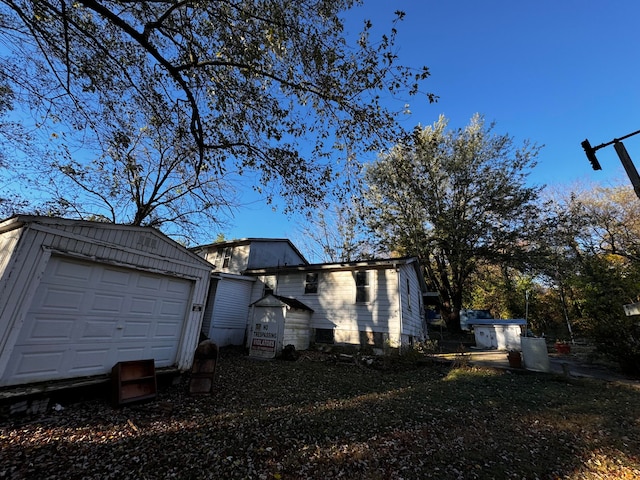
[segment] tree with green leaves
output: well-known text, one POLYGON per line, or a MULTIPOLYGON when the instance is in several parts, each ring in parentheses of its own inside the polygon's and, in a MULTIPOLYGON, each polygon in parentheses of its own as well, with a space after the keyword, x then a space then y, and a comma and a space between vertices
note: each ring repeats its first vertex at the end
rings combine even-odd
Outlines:
POLYGON ((640 326, 637 316, 626 316, 623 306, 640 301, 640 204, 632 188, 626 185, 610 187, 593 186, 589 188, 575 188, 571 195, 556 200, 555 228, 548 231, 555 234, 545 238, 550 254, 546 269, 539 270, 551 281, 547 283, 559 292, 567 320, 574 324, 578 333, 592 340, 600 352, 619 363, 625 371, 636 374, 640 373, 640 326))
MULTIPOLYGON (((250 175, 256 188, 272 200, 275 195, 283 196, 289 209, 312 208, 322 202, 327 189, 347 185, 358 171, 358 153, 377 151, 397 140, 400 130, 396 120, 400 109, 385 106, 382 99, 416 96, 429 73, 425 67, 414 69, 398 65, 395 51, 396 23, 387 34, 374 39, 372 22, 364 21, 359 36, 346 31, 344 13, 363 2, 356 0, 254 0, 195 2, 166 0, 142 2, 97 0, 1 0, 0 5, 0 36, 5 47, 0 64, 0 80, 11 87, 14 100, 32 113, 34 127, 44 132, 53 158, 44 165, 57 173, 45 182, 68 211, 77 216, 98 216, 110 221, 160 226, 181 220, 192 226, 219 219, 220 209, 233 206, 232 184, 238 175, 250 175)), ((427 92, 423 98, 432 102, 435 97, 427 92)), ((396 22, 405 14, 397 11, 396 22)))
POLYGON ((427 128, 417 127, 411 136, 367 167, 365 174, 366 222, 377 241, 389 251, 396 250, 402 254, 419 256, 425 268, 425 278, 429 286, 440 294, 443 317, 450 329, 459 330, 459 312, 469 292, 469 280, 481 263, 515 266, 523 269, 527 262, 527 254, 539 212, 537 202, 540 187, 527 185, 527 177, 536 163, 539 148, 526 142, 516 149, 512 136, 493 134, 493 125, 486 126, 483 117, 476 114, 464 129, 447 130, 447 120, 443 117, 427 128))

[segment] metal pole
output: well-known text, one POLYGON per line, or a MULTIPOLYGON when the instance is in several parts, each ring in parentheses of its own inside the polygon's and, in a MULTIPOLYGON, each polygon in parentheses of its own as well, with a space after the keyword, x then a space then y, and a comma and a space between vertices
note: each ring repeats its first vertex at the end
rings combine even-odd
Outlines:
POLYGON ((629 155, 623 143, 619 141, 614 143, 614 147, 629 178, 633 186, 635 192, 638 198, 640 198, 640 176, 629 155))
POLYGON ((614 139, 612 141, 601 144, 594 147, 593 146, 593 151, 595 151, 606 146, 620 142, 620 141, 640 133, 640 130, 633 132, 622 137, 614 139))

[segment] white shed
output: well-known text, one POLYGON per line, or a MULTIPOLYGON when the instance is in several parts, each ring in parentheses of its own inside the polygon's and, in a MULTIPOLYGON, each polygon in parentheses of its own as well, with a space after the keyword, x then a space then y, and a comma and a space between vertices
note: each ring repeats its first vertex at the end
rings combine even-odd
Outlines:
POLYGON ((116 362, 154 358, 156 367, 176 367, 183 370, 190 368, 198 341, 211 269, 211 264, 152 228, 34 216, 16 216, 0 222, 0 386, 5 386, 106 374, 116 362))
POLYGON ((521 336, 526 325, 525 319, 478 319, 469 321, 469 325, 473 326, 476 346, 480 348, 506 350, 514 349, 521 350, 521 336))
POLYGON ((286 345, 292 345, 298 350, 305 350, 309 348, 311 334, 310 317, 314 311, 298 300, 277 295, 269 294, 253 304, 253 319, 250 330, 249 343, 250 356, 265 358, 274 358, 286 345))

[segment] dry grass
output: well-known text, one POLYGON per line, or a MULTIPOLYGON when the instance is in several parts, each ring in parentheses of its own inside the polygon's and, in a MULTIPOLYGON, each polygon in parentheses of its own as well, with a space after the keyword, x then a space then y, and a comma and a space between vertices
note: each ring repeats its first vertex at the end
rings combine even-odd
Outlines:
POLYGON ((524 478, 601 479, 640 478, 640 390, 594 381, 568 381, 551 375, 517 375, 467 367, 451 369, 436 365, 416 366, 408 362, 389 363, 383 371, 350 364, 331 363, 315 357, 292 362, 255 362, 235 353, 220 358, 216 393, 210 397, 188 397, 184 385, 162 392, 155 402, 115 410, 102 400, 66 405, 64 410, 17 423, 11 420, 0 426, 0 478, 23 479, 110 479, 206 479, 241 478, 268 479, 340 478, 357 479, 447 479, 524 478))

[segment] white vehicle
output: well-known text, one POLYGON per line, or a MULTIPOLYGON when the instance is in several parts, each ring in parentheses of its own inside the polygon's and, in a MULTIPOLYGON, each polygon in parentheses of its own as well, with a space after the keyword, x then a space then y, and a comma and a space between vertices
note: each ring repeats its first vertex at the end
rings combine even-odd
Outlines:
POLYGON ((469 331, 471 328, 468 322, 472 320, 483 319, 494 319, 493 315, 488 310, 464 309, 460 311, 460 326, 463 331, 469 331))

